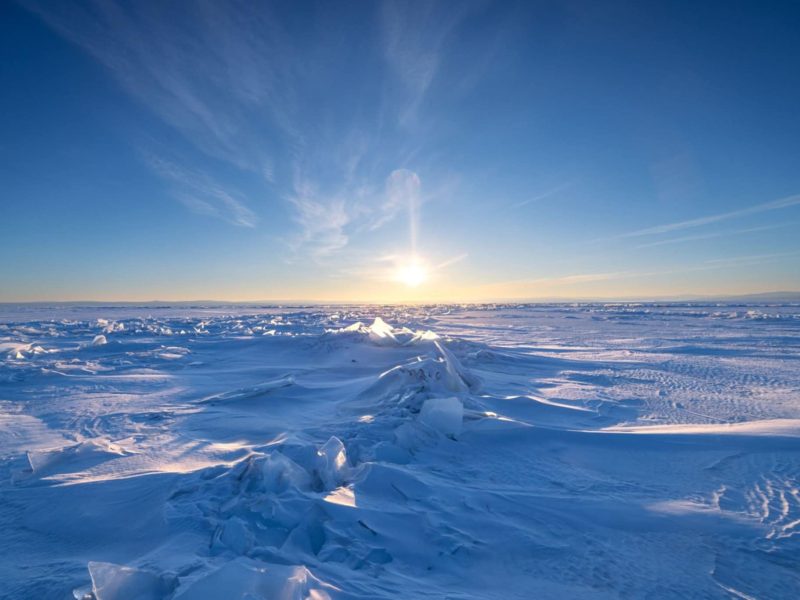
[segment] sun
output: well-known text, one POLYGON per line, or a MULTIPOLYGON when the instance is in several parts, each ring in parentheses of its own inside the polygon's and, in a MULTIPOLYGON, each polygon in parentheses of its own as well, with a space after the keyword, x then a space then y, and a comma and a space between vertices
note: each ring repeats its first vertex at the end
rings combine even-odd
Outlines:
POLYGON ((417 259, 413 259, 408 262, 399 266, 395 274, 395 279, 400 282, 410 287, 417 287, 428 279, 428 270, 424 264, 417 259))

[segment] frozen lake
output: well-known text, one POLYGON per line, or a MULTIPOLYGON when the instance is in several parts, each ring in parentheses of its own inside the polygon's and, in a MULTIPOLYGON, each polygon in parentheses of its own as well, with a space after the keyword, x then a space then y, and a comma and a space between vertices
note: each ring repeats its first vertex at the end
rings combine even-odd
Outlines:
POLYGON ((800 598, 800 305, 586 304, 579 305, 271 307, 265 306, 0 306, 0 598, 131 600, 167 599, 482 598, 800 598))

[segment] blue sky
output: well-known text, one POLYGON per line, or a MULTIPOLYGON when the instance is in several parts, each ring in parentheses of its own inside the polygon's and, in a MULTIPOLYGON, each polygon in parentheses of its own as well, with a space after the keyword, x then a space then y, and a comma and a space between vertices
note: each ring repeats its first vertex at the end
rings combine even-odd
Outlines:
POLYGON ((795 3, 597 2, 44 2, 0 3, 0 252, 0 300, 154 299, 461 300, 561 297, 637 297, 800 290, 800 5, 795 3))

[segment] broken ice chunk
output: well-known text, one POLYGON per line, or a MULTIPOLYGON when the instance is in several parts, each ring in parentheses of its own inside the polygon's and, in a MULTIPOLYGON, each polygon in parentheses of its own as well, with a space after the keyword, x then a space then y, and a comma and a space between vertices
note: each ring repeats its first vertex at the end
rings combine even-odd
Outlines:
POLYGON ((96 600, 160 600, 168 595, 176 588, 177 580, 173 575, 160 575, 139 569, 103 562, 88 562, 88 569, 92 582, 92 591, 96 600))
POLYGON ((333 436, 317 451, 319 459, 318 473, 325 488, 329 490, 338 487, 343 481, 346 475, 347 469, 347 458, 345 448, 342 442, 337 437, 333 436))
POLYGON ((431 398, 425 401, 421 409, 419 417, 420 421, 426 425, 446 435, 451 435, 456 436, 461 432, 463 416, 463 405, 460 399, 456 397, 446 397, 444 398, 431 398))

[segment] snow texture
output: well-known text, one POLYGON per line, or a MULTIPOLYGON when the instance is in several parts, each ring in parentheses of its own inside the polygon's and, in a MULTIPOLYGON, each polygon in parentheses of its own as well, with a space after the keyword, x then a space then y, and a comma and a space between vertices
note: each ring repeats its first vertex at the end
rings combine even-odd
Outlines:
POLYGON ((154 600, 219 600, 434 598, 798 598, 800 588, 800 307, 791 305, 613 304, 287 308, 268 306, 2 306, 0 319, 0 599, 154 600))

